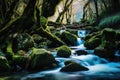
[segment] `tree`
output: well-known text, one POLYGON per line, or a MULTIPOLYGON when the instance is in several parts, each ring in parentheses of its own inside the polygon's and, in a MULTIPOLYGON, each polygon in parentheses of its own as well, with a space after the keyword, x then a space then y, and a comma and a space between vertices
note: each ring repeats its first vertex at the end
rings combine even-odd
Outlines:
MULTIPOLYGON (((42 26, 44 25, 41 25, 41 19, 40 21, 41 16, 41 12, 42 12, 42 16, 47 17, 48 17, 54 14, 54 12, 55 8, 60 1, 61 0, 51 0, 56 2, 52 8, 54 9, 49 9, 49 7, 53 6, 51 5, 51 1, 47 0, 43 0, 42 4, 43 2, 42 6, 41 4, 42 8, 41 10, 37 4, 37 1, 39 0, 28 0, 28 2, 26 2, 26 6, 23 13, 22 14, 22 15, 12 18, 15 14, 14 11, 16 7, 19 3, 19 0, 11 0, 10 7, 9 9, 4 11, 4 9, 2 10, 1 11, 2 14, 0 16, 2 16, 2 20, 1 23, 2 23, 0 29, 1 27, 0 32, 0 43, 4 44, 5 41, 9 39, 6 39, 10 36, 12 36, 13 38, 14 34, 19 33, 25 33, 32 34, 37 33, 44 37, 48 38, 48 39, 53 41, 55 43, 59 45, 59 46, 64 44, 64 42, 62 42, 59 38, 55 36, 50 32, 46 30, 47 29, 42 26), (53 12, 49 14, 48 15, 43 12, 47 10, 44 9, 43 10, 43 5, 44 7, 47 6, 48 10, 46 11, 53 12), (4 20, 3 18, 6 18, 6 17, 9 18, 4 20), (3 16, 4 13, 5 13, 7 14, 3 16), (50 4, 50 6, 48 6, 46 5, 50 4), (47 3, 47 4, 44 3, 48 2, 47 3), (42 10, 44 11, 41 11, 42 10)), ((5 3, 4 1, 4 0, 1 1, 1 2, 7 4, 7 2, 7 1, 5 0, 6 1, 5 3)), ((46 23, 45 26, 47 26, 46 23)), ((3 4, 2 7, 4 6, 3 4)))
POLYGON ((65 0, 65 3, 62 4, 64 4, 64 8, 63 9, 61 13, 60 11, 58 18, 57 16, 56 22, 60 22, 60 24, 63 20, 64 16, 66 12, 67 11, 68 11, 71 4, 72 4, 73 0, 65 0))

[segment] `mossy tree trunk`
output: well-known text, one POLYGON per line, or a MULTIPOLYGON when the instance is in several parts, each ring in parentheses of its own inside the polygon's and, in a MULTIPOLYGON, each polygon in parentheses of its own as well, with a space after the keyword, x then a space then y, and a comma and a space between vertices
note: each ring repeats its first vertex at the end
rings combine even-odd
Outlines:
POLYGON ((55 42, 55 43, 59 45, 59 46, 64 44, 59 38, 55 36, 51 33, 44 29, 42 25, 40 23, 40 9, 38 9, 38 6, 36 4, 37 0, 29 0, 29 2, 27 4, 26 8, 24 10, 23 14, 20 16, 16 18, 12 19, 11 20, 11 16, 15 13, 13 12, 15 7, 16 7, 18 2, 20 1, 18 0, 13 0, 15 1, 11 4, 10 11, 9 13, 11 13, 7 16, 8 18, 9 19, 2 24, 6 24, 1 26, 3 27, 0 29, 0 43, 6 42, 5 41, 8 37, 12 35, 12 36, 17 33, 26 33, 30 34, 31 32, 36 33, 41 32, 43 33, 39 33, 40 35, 46 37, 51 40, 55 42))

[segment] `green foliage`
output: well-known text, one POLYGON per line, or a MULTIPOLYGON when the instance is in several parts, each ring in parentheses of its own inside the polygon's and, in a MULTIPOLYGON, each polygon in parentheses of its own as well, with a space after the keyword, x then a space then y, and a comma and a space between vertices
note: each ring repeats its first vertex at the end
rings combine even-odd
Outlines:
POLYGON ((118 14, 110 16, 105 18, 100 21, 99 26, 101 28, 109 27, 110 28, 118 28, 120 23, 120 13, 118 13, 118 14))
POLYGON ((63 46, 57 48, 57 56, 62 57, 66 57, 66 58, 70 56, 71 54, 71 49, 67 46, 63 45, 63 46))
POLYGON ((9 71, 10 67, 6 58, 2 56, 0 56, 0 73, 9 71))

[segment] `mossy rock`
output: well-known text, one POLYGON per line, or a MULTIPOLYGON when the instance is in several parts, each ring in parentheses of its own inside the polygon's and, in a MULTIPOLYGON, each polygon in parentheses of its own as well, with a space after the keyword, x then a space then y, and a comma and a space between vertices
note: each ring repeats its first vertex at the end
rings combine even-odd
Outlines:
POLYGON ((89 39, 94 36, 98 38, 101 38, 101 32, 99 30, 98 32, 94 32, 89 34, 83 38, 85 41, 89 39))
POLYGON ((115 42, 116 41, 110 41, 112 42, 106 41, 105 40, 103 48, 109 50, 115 50, 117 46, 115 42))
POLYGON ((30 35, 26 33, 20 33, 22 34, 18 34, 14 39, 13 44, 13 48, 14 52, 17 52, 19 50, 27 50, 32 47, 34 46, 34 41, 30 35))
POLYGON ((4 72, 8 72, 10 69, 10 67, 6 58, 2 56, 0 56, 0 73, 4 72))
POLYGON ((62 57, 68 58, 71 54, 71 49, 67 46, 63 45, 63 46, 57 48, 57 56, 62 57))
POLYGON ((64 63, 66 64, 65 67, 61 68, 61 70, 59 71, 66 72, 70 72, 81 71, 85 71, 89 69, 75 62, 71 61, 68 61, 64 63))
POLYGON ((86 41, 85 40, 84 46, 88 49, 94 49, 100 45, 101 43, 101 39, 100 38, 96 38, 96 36, 93 36, 93 37, 86 41))
POLYGON ((28 66, 25 66, 28 64, 29 58, 26 56, 14 55, 13 58, 13 64, 22 68, 23 69, 24 69, 28 66))
POLYGON ((115 51, 113 50, 100 49, 95 49, 94 52, 94 54, 98 56, 103 58, 114 59, 115 57, 115 51))
POLYGON ((102 30, 102 35, 106 41, 115 41, 116 33, 116 31, 110 28, 106 28, 102 30))
POLYGON ((39 70, 47 68, 53 67, 53 65, 54 65, 56 61, 54 57, 51 52, 48 51, 44 49, 39 49, 33 48, 31 53, 29 57, 31 57, 30 69, 33 70, 39 70))
POLYGON ((62 31, 61 38, 67 45, 72 45, 72 46, 76 45, 77 39, 78 37, 76 35, 69 33, 71 32, 64 31, 63 33, 62 31))

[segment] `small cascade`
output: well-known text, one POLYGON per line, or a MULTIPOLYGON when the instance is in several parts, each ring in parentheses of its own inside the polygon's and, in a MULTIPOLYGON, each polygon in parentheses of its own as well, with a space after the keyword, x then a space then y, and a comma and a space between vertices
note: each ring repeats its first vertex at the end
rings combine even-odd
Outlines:
POLYGON ((84 40, 80 39, 82 38, 77 38, 77 46, 78 46, 84 43, 84 40))
POLYGON ((85 37, 89 32, 90 31, 84 30, 78 30, 78 36, 81 37, 85 37))
POLYGON ((109 62, 105 59, 99 57, 95 55, 90 54, 88 55, 75 56, 71 56, 73 57, 70 59, 74 59, 84 62, 79 64, 87 63, 83 66, 87 66, 85 65, 89 66, 99 64, 107 63, 109 62))

